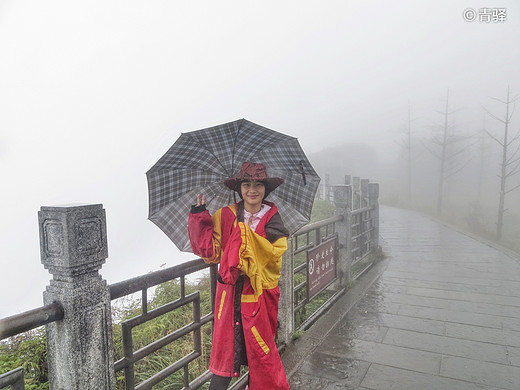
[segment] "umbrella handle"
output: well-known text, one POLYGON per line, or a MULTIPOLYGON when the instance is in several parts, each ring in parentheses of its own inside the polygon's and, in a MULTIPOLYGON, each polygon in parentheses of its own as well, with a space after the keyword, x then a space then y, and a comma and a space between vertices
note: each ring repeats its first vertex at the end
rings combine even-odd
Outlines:
POLYGON ((306 178, 303 166, 303 160, 300 160, 299 163, 300 170, 302 177, 304 185, 306 185, 306 178))

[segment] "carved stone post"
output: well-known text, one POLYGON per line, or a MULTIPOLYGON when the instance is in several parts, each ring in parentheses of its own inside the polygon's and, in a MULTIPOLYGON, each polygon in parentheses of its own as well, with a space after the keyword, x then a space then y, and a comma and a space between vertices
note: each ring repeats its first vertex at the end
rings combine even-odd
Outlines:
POLYGON ((64 319, 46 326, 50 390, 68 390, 115 389, 115 381, 109 288, 98 272, 108 255, 107 245, 105 209, 99 204, 93 205, 62 207, 42 207, 39 216, 40 245, 42 264, 54 276, 44 294, 44 305, 56 301, 60 302, 64 310, 64 319))
POLYGON ((325 196, 325 200, 329 201, 330 203, 331 199, 331 192, 330 179, 330 175, 328 174, 326 174, 324 180, 325 196))
POLYGON ((288 250, 284 253, 282 263, 281 277, 279 283, 280 290, 279 311, 279 318, 278 341, 286 344, 287 345, 291 342, 294 331, 294 295, 293 288, 294 268, 292 248, 292 238, 288 238, 288 250))
POLYGON ((360 183, 361 191, 361 208, 368 207, 369 205, 369 179, 361 179, 360 183))
POLYGON ((338 274, 340 277, 340 282, 342 287, 347 286, 350 280, 350 268, 352 260, 351 255, 352 246, 351 241, 351 221, 352 199, 352 186, 348 185, 336 185, 334 188, 334 193, 335 215, 344 215, 344 221, 336 224, 336 231, 338 234, 339 254, 338 269, 338 274))
POLYGON ((372 212, 372 225, 374 229, 373 240, 372 244, 374 249, 379 246, 379 204, 378 200, 379 196, 379 183, 369 183, 369 206, 375 208, 372 212))
POLYGON ((352 210, 357 210, 362 207, 361 206, 361 185, 360 178, 358 177, 353 177, 353 185, 352 183, 353 189, 353 206, 352 210))

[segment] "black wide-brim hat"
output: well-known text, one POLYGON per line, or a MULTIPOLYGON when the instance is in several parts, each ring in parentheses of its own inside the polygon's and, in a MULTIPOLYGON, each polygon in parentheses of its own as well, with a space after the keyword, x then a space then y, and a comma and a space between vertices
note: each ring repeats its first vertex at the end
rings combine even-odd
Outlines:
POLYGON ((251 180, 263 182, 266 187, 266 192, 265 196, 284 182, 284 178, 274 177, 268 177, 266 170, 264 165, 260 163, 244 162, 239 173, 236 177, 227 179, 223 182, 227 187, 241 194, 241 183, 244 181, 249 181, 251 180))

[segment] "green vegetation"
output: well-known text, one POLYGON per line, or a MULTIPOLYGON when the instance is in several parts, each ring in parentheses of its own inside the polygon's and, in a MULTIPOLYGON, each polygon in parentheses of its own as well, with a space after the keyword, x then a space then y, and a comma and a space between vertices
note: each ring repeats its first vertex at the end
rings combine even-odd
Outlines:
POLYGON ((311 222, 316 222, 333 216, 335 208, 333 204, 328 201, 324 200, 315 200, 313 206, 311 214, 311 222))
POLYGON ((351 267, 351 278, 354 280, 349 283, 349 288, 353 287, 353 281, 355 282, 359 274, 363 273, 367 266, 375 264, 383 260, 386 256, 383 251, 381 247, 378 247, 377 249, 367 255, 358 262, 351 267))
MULTIPOLYGON (((193 302, 134 328, 132 334, 134 352, 189 324, 193 321, 193 302)), ((193 333, 189 333, 139 361, 135 366, 135 378, 137 383, 147 379, 193 351, 194 349, 193 333)), ((211 346, 211 338, 212 322, 204 326, 201 331, 202 341, 202 347, 201 356, 189 364, 189 381, 193 380, 208 369, 211 346)), ((148 311, 181 298, 181 287, 178 279, 159 285, 155 291, 154 297, 148 304, 148 311)), ((200 302, 201 316, 211 312, 210 283, 209 277, 205 277, 195 283, 186 283, 186 296, 196 291, 200 291, 200 302)), ((184 373, 182 369, 155 386, 154 389, 181 389, 184 385, 184 373)), ((124 307, 119 309, 121 321, 129 319, 141 313, 140 302, 131 301, 124 307)), ((123 350, 121 328, 118 324, 114 324, 113 330, 115 357, 116 361, 123 357, 123 350)), ((124 390, 124 371, 116 372, 116 389, 124 390)))
POLYGON ((300 330, 300 331, 295 332, 292 337, 293 340, 297 340, 303 336, 304 333, 305 332, 300 330))
MULTIPOLYGON (((0 375, 22 366, 25 371, 25 385, 27 390, 49 390, 46 357, 46 345, 44 328, 40 328, 34 331, 25 333, 9 339, 5 342, 0 344, 0 375)), ((192 322, 193 304, 189 304, 183 307, 134 328, 132 334, 135 351, 159 339, 192 322)), ((135 367, 136 384, 149 378, 172 363, 193 351, 193 337, 190 333, 143 359, 135 367)), ((123 354, 121 322, 141 314, 141 302, 137 299, 126 301, 124 305, 113 309, 114 318, 118 319, 113 328, 115 360, 121 359, 123 354)), ((202 356, 189 364, 189 376, 190 382, 208 369, 211 346, 212 322, 202 327, 202 356)), ((149 311, 180 297, 180 283, 176 280, 159 285, 156 290, 154 296, 149 303, 149 311)), ((210 312, 210 295, 209 276, 195 283, 186 283, 186 295, 198 290, 201 295, 201 316, 210 312)), ((321 293, 302 310, 297 317, 298 325, 304 321, 334 293, 326 290, 321 293)), ((184 373, 182 369, 154 387, 154 389, 180 389, 184 386, 183 381, 184 373)), ((121 390, 125 388, 124 371, 118 371, 116 375, 116 389, 121 390)), ((294 334, 294 339, 300 337, 304 332, 294 334)))
MULTIPOLYGON (((0 375, 22 366, 25 372, 25 384, 26 390, 45 390, 49 389, 46 356, 46 345, 44 328, 40 328, 35 331, 25 333, 11 338, 0 344, 0 375)), ((193 321, 193 302, 134 328, 132 334, 134 352, 139 349, 187 325, 193 321)), ((136 384, 147 379, 194 350, 193 333, 190 333, 148 356, 136 364, 135 369, 136 384)), ((115 361, 123 357, 122 333, 120 323, 141 314, 141 302, 137 299, 126 301, 124 305, 113 309, 114 318, 118 320, 113 325, 113 332, 115 361)), ((189 380, 191 381, 208 369, 211 346, 212 323, 210 322, 201 329, 202 343, 202 353, 200 357, 189 364, 189 380)), ((148 311, 180 298, 181 294, 180 282, 176 280, 158 285, 153 297, 148 303, 148 311)), ((196 291, 200 291, 200 299, 201 317, 211 311, 210 286, 210 278, 206 277, 195 283, 186 283, 186 295, 196 291)), ((184 386, 183 379, 184 373, 182 369, 154 387, 154 389, 180 389, 184 386)), ((116 375, 116 388, 120 390, 124 389, 124 371, 118 371, 116 375)))
POLYGON ((0 375, 20 367, 24 367, 25 379, 25 390, 49 390, 47 375, 48 376, 45 332, 43 327, 35 330, 12 337, 5 342, 0 343, 0 375))
POLYGON ((295 320, 295 328, 298 328, 300 326, 316 312, 336 291, 327 289, 325 289, 313 297, 312 300, 296 313, 295 320))

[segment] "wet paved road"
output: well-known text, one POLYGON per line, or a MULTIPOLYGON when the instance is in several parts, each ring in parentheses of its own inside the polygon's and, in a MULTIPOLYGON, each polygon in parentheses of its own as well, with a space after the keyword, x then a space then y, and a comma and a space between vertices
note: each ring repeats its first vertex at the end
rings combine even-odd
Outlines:
POLYGON ((380 232, 388 258, 371 271, 369 275, 338 302, 332 310, 309 330, 284 355, 284 362, 292 389, 437 390, 520 389, 520 260, 429 218, 413 212, 382 206, 380 232))

